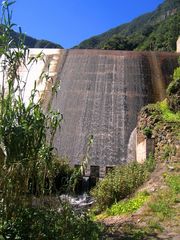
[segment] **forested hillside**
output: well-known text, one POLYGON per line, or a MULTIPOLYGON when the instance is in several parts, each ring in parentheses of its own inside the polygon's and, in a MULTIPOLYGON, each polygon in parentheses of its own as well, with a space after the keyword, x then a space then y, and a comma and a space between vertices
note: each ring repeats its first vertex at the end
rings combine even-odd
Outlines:
MULTIPOLYGON (((16 41, 14 42, 18 42, 21 34, 21 38, 25 39, 24 40, 24 44, 29 48, 64 48, 61 45, 51 42, 47 40, 39 40, 27 35, 18 33, 12 30, 11 33, 11 37, 16 41)), ((0 29, 0 36, 2 32, 2 27, 3 27, 1 24, 0 29)), ((1 42, 1 38, 0 40, 1 42)), ((13 45, 12 47, 14 47, 13 45)))
POLYGON ((91 38, 84 41, 74 48, 86 49, 90 49, 97 48, 95 49, 128 50, 143 50, 174 51, 176 48, 176 41, 180 33, 180 0, 165 0, 156 10, 150 13, 145 14, 135 19, 131 22, 126 24, 121 25, 102 34, 91 38))

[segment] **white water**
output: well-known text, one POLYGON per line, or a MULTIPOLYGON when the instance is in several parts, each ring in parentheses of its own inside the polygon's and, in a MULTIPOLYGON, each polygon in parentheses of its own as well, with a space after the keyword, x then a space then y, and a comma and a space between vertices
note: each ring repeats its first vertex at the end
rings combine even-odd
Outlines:
POLYGON ((93 198, 86 193, 82 194, 84 195, 73 196, 69 195, 61 195, 60 198, 62 201, 65 201, 69 203, 74 207, 77 209, 86 208, 90 207, 93 203, 94 202, 93 198))

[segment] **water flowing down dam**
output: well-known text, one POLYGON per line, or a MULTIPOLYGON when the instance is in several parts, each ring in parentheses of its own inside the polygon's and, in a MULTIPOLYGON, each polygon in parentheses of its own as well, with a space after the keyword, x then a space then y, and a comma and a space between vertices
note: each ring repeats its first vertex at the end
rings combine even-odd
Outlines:
POLYGON ((61 129, 56 135, 55 144, 58 154, 69 157, 71 165, 76 165, 80 164, 86 152, 89 135, 93 135, 93 144, 91 149, 87 172, 92 171, 98 171, 100 175, 103 175, 108 167, 114 166, 123 163, 127 161, 127 148, 130 135, 136 125, 138 113, 143 106, 149 103, 161 100, 165 97, 165 89, 170 80, 174 69, 177 64, 177 54, 173 53, 139 52, 109 51, 95 50, 67 50, 64 55, 63 66, 58 73, 57 81, 60 81, 61 88, 52 99, 52 108, 55 110, 59 109, 65 118, 62 124, 61 129))
MULTIPOLYGON (((144 105, 161 100, 165 97, 165 90, 167 85, 170 81, 174 69, 177 65, 177 59, 179 55, 175 53, 115 51, 99 50, 76 50, 44 49, 46 66, 43 65, 44 62, 34 68, 33 73, 44 71, 47 67, 52 80, 51 82, 41 81, 38 85, 41 96, 44 100, 44 107, 47 111, 49 104, 53 110, 59 110, 63 115, 64 120, 55 137, 54 144, 57 154, 61 156, 67 156, 71 165, 80 165, 87 151, 88 139, 91 134, 93 137, 93 143, 88 154, 90 156, 87 169, 86 176, 92 175, 103 176, 107 170, 116 165, 127 162, 127 156, 129 139, 132 132, 136 126, 138 113, 144 105), (60 85, 55 94, 51 90, 54 85, 60 85)), ((39 49, 29 51, 33 56, 41 50, 39 49)))

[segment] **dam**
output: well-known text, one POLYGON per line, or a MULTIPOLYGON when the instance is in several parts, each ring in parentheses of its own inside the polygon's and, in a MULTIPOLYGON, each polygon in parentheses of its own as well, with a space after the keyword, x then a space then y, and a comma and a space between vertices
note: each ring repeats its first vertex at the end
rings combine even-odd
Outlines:
POLYGON ((72 165, 80 165, 86 152, 89 135, 93 136, 93 143, 89 152, 89 158, 86 175, 91 175, 94 171, 97 176, 103 176, 109 168, 127 161, 127 148, 130 135, 136 125, 138 112, 144 105, 164 99, 166 86, 170 81, 174 69, 177 65, 177 54, 173 53, 143 52, 106 51, 100 50, 66 50, 58 76, 56 81, 60 81, 60 90, 51 99, 51 106, 53 110, 59 109, 64 117, 64 122, 62 123, 61 130, 56 134, 54 143, 59 155, 67 156, 72 165))
MULTIPOLYGON (((41 63, 39 71, 37 67, 31 72, 36 73, 47 68, 52 81, 38 83, 43 101, 44 108, 48 111, 50 106, 52 110, 59 110, 63 115, 63 121, 60 129, 56 132, 54 143, 55 151, 58 155, 67 157, 72 166, 77 166, 81 165, 84 158, 88 154, 88 161, 85 176, 95 175, 99 177, 103 176, 108 170, 117 165, 127 162, 128 143, 131 134, 136 126, 138 113, 144 105, 164 99, 167 86, 171 79, 174 69, 177 65, 177 59, 180 54, 164 52, 141 52, 119 51, 97 50, 74 50, 44 49, 46 66, 41 63), (87 154, 87 150, 89 135, 94 139, 87 154), (55 85, 57 91, 51 91, 55 85)), ((31 49, 30 54, 34 55, 38 53, 40 49, 31 49)))

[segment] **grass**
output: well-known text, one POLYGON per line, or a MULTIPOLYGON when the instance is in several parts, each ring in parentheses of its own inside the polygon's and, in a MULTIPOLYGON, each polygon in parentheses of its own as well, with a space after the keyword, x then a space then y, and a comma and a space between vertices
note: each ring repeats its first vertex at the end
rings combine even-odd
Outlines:
POLYGON ((163 151, 162 156, 162 160, 164 160, 164 161, 169 159, 170 157, 175 155, 176 150, 175 147, 171 146, 168 144, 164 144, 162 148, 163 151))
POLYGON ((110 233, 110 238, 104 238, 107 239, 113 239, 130 240, 135 240, 152 239, 158 239, 156 238, 157 234, 153 232, 155 231, 152 232, 152 228, 144 227, 137 226, 135 223, 128 222, 124 223, 119 226, 108 227, 106 230, 107 233, 110 233), (119 233, 120 237, 121 238, 117 238, 117 233, 119 233))
POLYGON ((156 231, 157 230, 161 232, 164 230, 164 229, 157 220, 151 220, 148 224, 149 230, 150 228, 152 233, 152 230, 156 231))
POLYGON ((179 194, 180 192, 180 175, 167 175, 165 178, 165 180, 167 184, 175 193, 179 194))
POLYGON ((172 205, 166 201, 165 201, 160 197, 159 201, 157 198, 156 201, 153 203, 151 203, 150 207, 153 212, 162 220, 166 218, 168 218, 172 216, 173 212, 170 205, 172 205))
POLYGON ((149 196, 150 195, 146 192, 140 192, 132 198, 123 200, 119 202, 114 204, 109 208, 106 211, 109 216, 125 214, 132 213, 136 211, 141 207, 142 207, 147 200, 148 200, 149 196))
POLYGON ((131 213, 135 212, 143 206, 145 202, 147 202, 150 196, 148 192, 144 191, 145 192, 140 192, 135 195, 135 196, 128 199, 125 199, 113 204, 110 208, 108 208, 103 212, 95 217, 95 220, 101 220, 106 218, 110 216, 123 215, 127 214, 131 214, 131 213))
POLYGON ((172 217, 175 213, 175 211, 174 206, 179 202, 180 186, 180 176, 175 174, 168 174, 164 176, 166 185, 167 187, 164 189, 159 190, 155 196, 153 197, 152 201, 149 205, 150 208, 153 213, 161 220, 168 219, 172 217))

